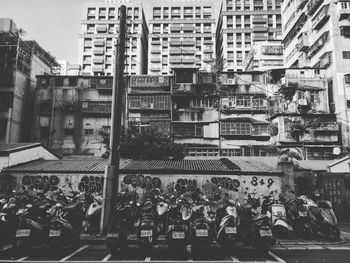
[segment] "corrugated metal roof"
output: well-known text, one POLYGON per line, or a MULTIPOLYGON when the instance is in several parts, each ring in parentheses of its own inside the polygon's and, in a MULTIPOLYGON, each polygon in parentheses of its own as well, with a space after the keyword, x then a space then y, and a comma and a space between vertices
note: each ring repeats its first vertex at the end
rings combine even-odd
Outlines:
MULTIPOLYGON (((239 156, 235 157, 225 157, 226 158, 230 161, 235 164, 240 168, 242 172, 256 172, 271 173, 280 172, 277 168, 278 162, 279 157, 244 157, 239 156)), ((210 159, 214 159, 218 160, 224 157, 186 157, 185 159, 187 160, 210 159)))
MULTIPOLYGON (((278 158, 264 157, 259 158, 249 157, 240 158, 232 157, 227 158, 203 157, 198 157, 194 160, 140 160, 136 161, 128 160, 121 160, 120 167, 122 173, 158 173, 162 172, 167 173, 189 173, 198 174, 202 173, 209 174, 215 174, 248 173, 281 173, 277 169, 277 162, 278 158)), ((97 157, 69 157, 59 160, 39 160, 24 164, 18 165, 4 169, 4 172, 17 172, 40 173, 103 173, 109 160, 97 157)))
POLYGON ((134 161, 127 165, 124 169, 126 171, 149 171, 161 170, 184 171, 189 171, 198 172, 202 171, 209 172, 224 172, 235 171, 239 170, 239 167, 230 167, 221 161, 219 160, 143 160, 141 161, 134 161))
MULTIPOLYGON (((65 172, 74 173, 104 173, 105 168, 108 163, 108 159, 104 159, 100 157, 91 157, 73 158, 69 157, 58 160, 39 160, 27 163, 9 167, 3 170, 5 172, 17 172, 40 173, 61 173, 65 172)), ((124 159, 120 161, 120 167, 121 169, 127 165, 131 160, 124 159)))
POLYGON ((0 153, 9 153, 17 151, 21 151, 22 150, 36 147, 41 146, 42 146, 41 143, 12 143, 10 144, 0 144, 0 153))

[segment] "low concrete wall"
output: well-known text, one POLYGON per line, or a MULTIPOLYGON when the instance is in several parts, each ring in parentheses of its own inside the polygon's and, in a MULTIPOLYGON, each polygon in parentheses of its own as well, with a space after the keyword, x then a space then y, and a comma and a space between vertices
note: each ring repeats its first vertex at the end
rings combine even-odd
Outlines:
MULTIPOLYGON (((191 191, 198 187, 205 194, 210 198, 217 192, 220 191, 222 195, 227 193, 230 198, 244 203, 249 194, 260 198, 272 192, 277 198, 282 190, 282 181, 280 176, 274 175, 269 176, 263 175, 202 175, 180 174, 164 174, 160 175, 144 174, 121 174, 120 179, 119 192, 127 189, 130 191, 136 191, 142 200, 144 194, 155 188, 161 189, 165 194, 170 195, 174 193, 174 189, 180 192, 191 191)), ((103 185, 104 179, 102 174, 34 174, 15 173, 11 175, 12 188, 18 190, 25 188, 33 188, 47 190, 53 190, 60 188, 65 192, 90 190, 100 192, 103 190, 103 185)))
POLYGON ((272 192, 277 198, 281 192, 282 186, 282 181, 280 176, 273 175, 269 176, 255 175, 202 175, 176 174, 159 175, 145 174, 136 174, 132 175, 121 175, 119 191, 122 191, 126 189, 137 192, 141 199, 148 191, 155 188, 159 188, 168 195, 174 194, 174 188, 178 191, 183 192, 193 190, 197 187, 201 189, 202 192, 210 198, 216 193, 220 191, 222 195, 227 193, 230 198, 244 203, 248 196, 248 194, 260 198, 272 192))

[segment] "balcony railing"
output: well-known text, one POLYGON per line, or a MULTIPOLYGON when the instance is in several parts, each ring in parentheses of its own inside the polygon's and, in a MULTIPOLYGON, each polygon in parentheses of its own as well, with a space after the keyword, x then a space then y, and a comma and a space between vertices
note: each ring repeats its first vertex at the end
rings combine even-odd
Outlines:
POLYGON ((309 44, 308 37, 307 33, 303 32, 305 33, 302 33, 298 40, 298 44, 297 45, 298 51, 305 51, 309 48, 309 44))
POLYGON ((323 26, 327 21, 330 16, 329 11, 329 5, 324 5, 316 15, 314 19, 312 21, 312 27, 317 30, 323 26))
POLYGON ((311 15, 309 16, 313 15, 318 8, 323 2, 325 0, 310 0, 310 1, 307 8, 308 10, 308 15, 311 15))
POLYGON ((82 110, 81 108, 82 113, 97 114, 111 114, 112 103, 110 102, 91 101, 83 101, 82 104, 82 110))

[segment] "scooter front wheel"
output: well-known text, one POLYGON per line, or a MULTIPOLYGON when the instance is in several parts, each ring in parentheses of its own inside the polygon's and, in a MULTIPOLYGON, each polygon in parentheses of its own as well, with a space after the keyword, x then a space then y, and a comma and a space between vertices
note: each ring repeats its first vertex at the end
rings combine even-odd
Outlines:
POLYGON ((327 225, 326 229, 325 234, 328 240, 333 241, 334 241, 338 240, 340 236, 340 232, 338 228, 335 226, 329 225, 328 227, 327 225))

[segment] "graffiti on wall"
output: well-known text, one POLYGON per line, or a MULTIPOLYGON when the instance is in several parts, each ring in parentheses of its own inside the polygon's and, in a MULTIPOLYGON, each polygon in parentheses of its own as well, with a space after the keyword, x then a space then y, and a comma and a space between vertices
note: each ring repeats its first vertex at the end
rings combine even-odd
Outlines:
POLYGON ((137 192, 140 197, 158 187, 166 195, 170 196, 175 192, 182 193, 195 190, 197 187, 206 195, 210 198, 214 196, 219 192, 221 195, 226 194, 233 199, 242 201, 247 200, 248 194, 255 198, 259 197, 262 201, 262 197, 271 194, 277 198, 281 192, 281 179, 277 176, 253 176, 245 175, 219 176, 197 175, 163 175, 157 176, 137 174, 133 174, 129 175, 122 175, 121 178, 120 190, 123 191, 127 190, 137 192))
POLYGON ((78 190, 81 192, 102 192, 103 188, 103 186, 104 178, 99 176, 83 176, 80 180, 79 184, 78 185, 78 190))
POLYGON ((43 176, 37 175, 39 176, 32 176, 26 175, 22 177, 22 185, 26 188, 40 190, 45 191, 49 191, 49 190, 53 191, 58 189, 58 184, 59 186, 60 181, 58 177, 54 175, 52 176, 43 176))

